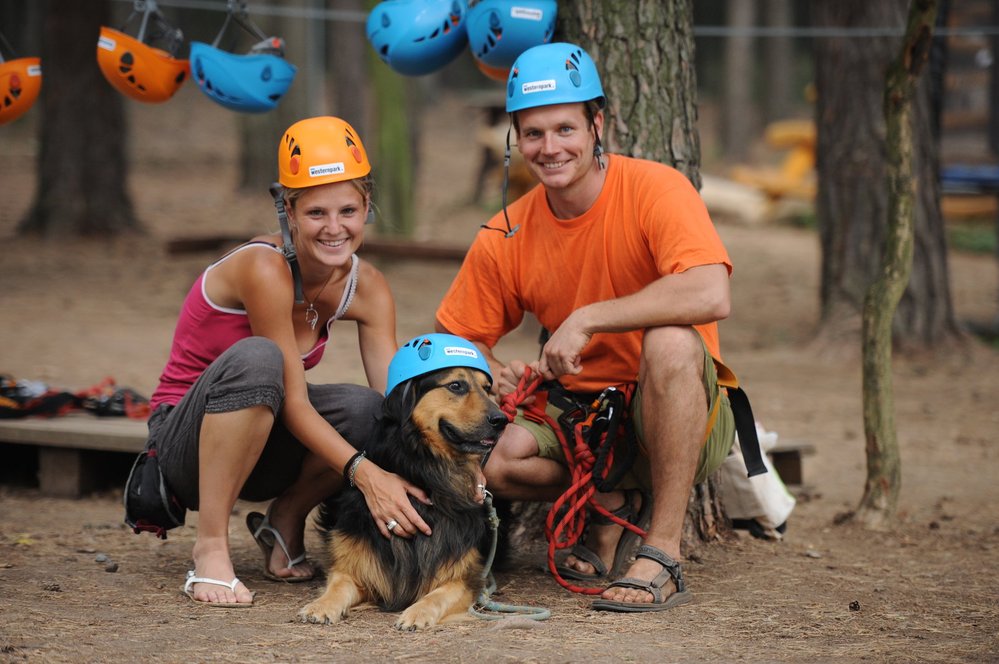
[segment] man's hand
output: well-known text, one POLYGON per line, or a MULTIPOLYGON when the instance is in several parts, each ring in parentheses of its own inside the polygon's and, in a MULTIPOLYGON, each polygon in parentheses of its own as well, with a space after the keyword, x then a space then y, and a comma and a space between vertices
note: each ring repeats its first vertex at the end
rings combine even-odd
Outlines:
POLYGON ((580 354, 592 338, 592 333, 586 330, 583 323, 585 307, 573 312, 551 336, 543 348, 539 365, 540 370, 546 380, 551 380, 566 374, 579 374, 583 370, 580 361, 580 354))
MULTIPOLYGON (((538 362, 531 363, 530 365, 518 360, 513 360, 508 365, 504 365, 499 372, 493 372, 496 377, 493 387, 494 394, 500 399, 514 392, 518 387, 527 367, 530 367, 533 372, 539 372, 538 362)), ((525 400, 524 404, 530 404, 534 399, 533 395, 525 400)))

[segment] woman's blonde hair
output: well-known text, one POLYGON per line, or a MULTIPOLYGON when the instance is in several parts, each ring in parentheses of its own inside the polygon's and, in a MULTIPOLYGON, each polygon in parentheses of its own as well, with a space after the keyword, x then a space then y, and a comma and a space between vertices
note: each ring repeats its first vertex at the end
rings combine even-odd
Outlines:
MULTIPOLYGON (((371 174, 358 178, 348 180, 362 196, 365 202, 366 206, 370 207, 374 184, 374 180, 371 174)), ((294 208, 297 201, 310 187, 298 188, 284 187, 284 195, 285 203, 288 208, 294 208)))

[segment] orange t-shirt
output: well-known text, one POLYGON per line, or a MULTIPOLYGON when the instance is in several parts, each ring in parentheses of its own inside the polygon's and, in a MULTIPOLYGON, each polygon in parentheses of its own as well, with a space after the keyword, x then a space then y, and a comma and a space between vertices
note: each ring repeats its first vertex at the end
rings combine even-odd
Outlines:
MULTIPOLYGON (((525 312, 532 312, 546 329, 555 331, 572 311, 585 305, 630 295, 664 275, 679 273, 696 266, 724 263, 731 274, 731 262, 698 193, 684 175, 673 168, 654 162, 615 155, 610 156, 604 187, 590 210, 575 219, 559 220, 550 211, 543 186, 537 186, 508 208, 511 224, 521 227, 511 239, 492 231, 480 231, 437 313, 438 320, 451 332, 490 347, 520 324, 525 312)), ((577 392, 595 392, 636 380, 644 330, 595 334, 581 353, 582 374, 561 376, 564 387, 577 392)), ((695 326, 713 356, 721 360, 716 323, 695 326)), ((506 228, 501 212, 488 224, 495 228, 506 228)))

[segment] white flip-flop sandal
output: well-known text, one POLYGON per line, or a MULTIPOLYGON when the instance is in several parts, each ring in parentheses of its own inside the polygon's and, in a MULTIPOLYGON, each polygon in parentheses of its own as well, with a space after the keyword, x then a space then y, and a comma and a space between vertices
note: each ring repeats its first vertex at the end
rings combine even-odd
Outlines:
MULTIPOLYGON (((194 602, 201 605, 205 605, 216 608, 248 608, 253 606, 252 599, 250 603, 234 602, 211 602, 196 599, 192 587, 194 584, 201 583, 215 585, 228 588, 234 593, 237 585, 241 583, 239 579, 235 577, 230 582, 226 582, 208 577, 199 577, 195 575, 195 570, 189 570, 182 591, 186 595, 194 602)), ((255 593, 251 593, 251 598, 255 597, 255 593)))
POLYGON ((293 576, 281 577, 270 571, 269 567, 272 550, 275 546, 279 546, 288 561, 285 569, 291 569, 307 560, 305 551, 293 559, 285 541, 277 529, 270 525, 269 514, 265 515, 258 512, 250 512, 246 518, 247 526, 263 555, 264 561, 264 576, 271 580, 289 583, 300 583, 310 581, 314 578, 315 573, 307 576, 293 576))

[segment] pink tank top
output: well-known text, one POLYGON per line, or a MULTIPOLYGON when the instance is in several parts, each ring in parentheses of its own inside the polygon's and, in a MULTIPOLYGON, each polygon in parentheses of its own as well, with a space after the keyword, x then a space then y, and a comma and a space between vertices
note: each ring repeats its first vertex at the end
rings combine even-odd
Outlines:
MULTIPOLYGON (((160 377, 160 382, 149 403, 152 410, 163 403, 176 405, 201 374, 214 360, 237 341, 253 336, 246 310, 222 307, 212 302, 205 291, 205 278, 212 269, 240 251, 259 248, 279 252, 279 247, 263 242, 251 242, 235 249, 211 265, 197 278, 184 300, 175 330, 169 359, 160 377)), ((337 311, 327 321, 314 347, 301 356, 306 371, 317 365, 321 359, 334 322, 345 314, 350 305, 357 286, 358 259, 355 254, 352 258, 352 268, 337 311)))

